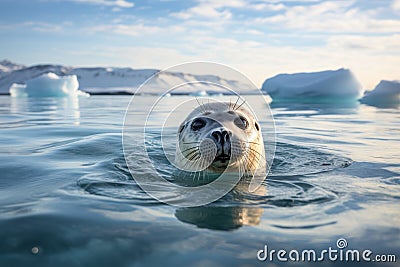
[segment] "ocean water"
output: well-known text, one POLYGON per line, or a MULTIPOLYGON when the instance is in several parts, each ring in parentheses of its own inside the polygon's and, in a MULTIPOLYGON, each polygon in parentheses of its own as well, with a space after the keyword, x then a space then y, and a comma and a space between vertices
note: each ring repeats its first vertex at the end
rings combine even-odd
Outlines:
MULTIPOLYGON (((0 96, 0 266, 266 266, 323 264, 329 266, 353 265, 400 266, 400 109, 390 108, 385 109, 359 104, 294 105, 290 104, 272 105, 276 128, 276 153, 270 174, 257 191, 250 192, 240 184, 221 199, 205 206, 181 208, 163 204, 149 196, 137 185, 129 172, 124 157, 121 138, 125 110, 130 100, 130 96, 96 96, 74 99, 40 98, 15 98, 0 96), (276 257, 261 262, 256 255, 266 247, 270 250, 314 250, 318 252, 330 247, 344 253, 348 249, 372 251, 371 260, 376 255, 395 255, 397 262, 362 262, 326 259, 318 263, 299 261, 280 262, 276 257), (338 239, 345 239, 347 247, 338 247, 338 239)), ((163 154, 154 134, 154 142, 149 143, 149 152, 158 162, 158 168, 166 178, 172 175, 173 169, 166 159, 156 157, 163 154)), ((189 97, 174 96, 169 98, 166 107, 157 111, 168 113, 171 106, 177 105, 189 97)), ((146 114, 139 113, 131 123, 142 125, 146 114)), ((150 105, 150 98, 142 96, 139 105, 150 105)), ((144 155, 137 152, 137 165, 143 160, 144 155)), ((174 145, 174 137, 166 142, 174 145)))

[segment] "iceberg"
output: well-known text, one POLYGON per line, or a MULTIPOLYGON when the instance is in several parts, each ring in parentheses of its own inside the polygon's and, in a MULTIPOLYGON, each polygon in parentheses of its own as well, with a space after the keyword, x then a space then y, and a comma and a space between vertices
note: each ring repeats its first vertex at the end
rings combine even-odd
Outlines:
POLYGON ((60 76, 52 72, 48 72, 37 77, 29 80, 27 80, 25 84, 19 84, 15 83, 10 86, 9 91, 12 97, 75 97, 80 95, 85 96, 90 95, 77 89, 79 88, 78 80, 76 75, 60 76))
POLYGON ((194 92, 189 95, 194 96, 204 97, 208 96, 208 95, 207 91, 203 90, 199 90, 199 91, 194 92))
POLYGON ((349 69, 342 69, 308 73, 280 74, 264 81, 261 91, 268 93, 274 102, 292 102, 315 103, 323 103, 346 102, 355 101, 361 97, 363 93, 362 86, 349 69))
POLYGON ((374 106, 383 107, 395 106, 400 105, 400 81, 391 81, 383 80, 371 91, 367 92, 364 96, 359 102, 374 106))
POLYGON ((134 94, 141 85, 146 81, 148 81, 146 85, 147 91, 141 94, 164 94, 166 90, 176 86, 177 84, 181 85, 171 91, 171 95, 186 95, 205 90, 208 95, 232 94, 223 88, 229 88, 233 89, 238 88, 246 94, 256 94, 260 92, 254 85, 245 81, 237 81, 229 77, 221 77, 217 75, 212 75, 188 73, 184 72, 185 70, 179 70, 172 72, 155 69, 140 69, 124 68, 102 67, 84 67, 76 68, 71 66, 55 65, 36 65, 27 67, 6 61, 0 61, 0 95, 10 93, 10 86, 15 91, 25 94, 24 87, 27 82, 41 75, 49 73, 53 73, 61 77, 76 75, 79 83, 79 89, 90 94, 105 94, 109 95, 120 94, 134 94), (213 86, 212 83, 220 85, 219 87, 213 86), (204 81, 207 83, 199 83, 196 81, 204 81), (147 80, 155 75, 151 81, 147 80))

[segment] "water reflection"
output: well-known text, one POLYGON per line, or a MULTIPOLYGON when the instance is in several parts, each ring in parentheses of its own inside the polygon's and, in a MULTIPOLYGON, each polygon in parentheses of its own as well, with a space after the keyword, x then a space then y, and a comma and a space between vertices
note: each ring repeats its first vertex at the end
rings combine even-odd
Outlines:
POLYGON ((80 125, 80 116, 79 97, 56 98, 58 97, 34 98, 22 98, 10 97, 10 113, 16 115, 28 115, 36 117, 43 117, 42 121, 45 121, 55 123, 62 119, 64 123, 66 120, 70 120, 76 125, 80 125))
MULTIPOLYGON (((195 225, 200 228, 205 228, 215 230, 219 230, 228 231, 237 229, 243 226, 254 226, 259 225, 264 211, 263 208, 255 206, 246 206, 242 205, 238 206, 213 206, 213 203, 205 206, 185 208, 178 208, 175 213, 176 218, 183 222, 195 225)), ((237 196, 241 198, 240 200, 245 204, 241 196, 251 194, 255 197, 265 196, 267 193, 266 186, 262 185, 255 191, 251 193, 248 191, 249 185, 249 181, 241 182, 235 186, 233 190, 234 194, 229 195, 234 197, 237 196)))
POLYGON ((262 213, 263 215, 263 209, 255 207, 222 207, 202 206, 204 207, 182 208, 176 210, 175 215, 180 221, 187 223, 193 224, 200 228, 204 228, 216 230, 232 230, 237 229, 244 225, 248 225, 252 226, 260 224, 262 213))
POLYGON ((398 102, 375 102, 361 101, 361 103, 366 105, 382 109, 399 109, 400 107, 400 103, 398 102))
MULTIPOLYGON (((271 108, 276 109, 283 109, 286 111, 293 111, 293 116, 297 116, 299 112, 303 115, 307 116, 318 115, 324 115, 347 114, 356 114, 360 106, 360 103, 356 101, 352 102, 332 103, 312 103, 290 102, 273 102, 270 104, 271 108), (303 113, 306 111, 310 112, 306 114, 303 113)), ((289 116, 285 112, 285 117, 289 116)), ((276 114, 273 115, 276 116, 276 114)))

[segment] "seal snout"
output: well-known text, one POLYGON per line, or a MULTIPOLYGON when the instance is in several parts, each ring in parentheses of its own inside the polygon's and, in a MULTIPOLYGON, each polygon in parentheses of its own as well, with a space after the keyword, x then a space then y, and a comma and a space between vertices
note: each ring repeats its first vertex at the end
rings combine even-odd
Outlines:
POLYGON ((231 133, 223 128, 221 128, 221 129, 213 131, 211 134, 215 142, 220 143, 223 145, 225 143, 229 143, 230 141, 230 137, 231 133))
POLYGON ((215 161, 220 161, 221 163, 225 163, 230 160, 231 156, 231 140, 232 132, 223 127, 219 127, 221 128, 215 129, 211 132, 211 138, 214 142, 216 144, 217 150, 215 161))

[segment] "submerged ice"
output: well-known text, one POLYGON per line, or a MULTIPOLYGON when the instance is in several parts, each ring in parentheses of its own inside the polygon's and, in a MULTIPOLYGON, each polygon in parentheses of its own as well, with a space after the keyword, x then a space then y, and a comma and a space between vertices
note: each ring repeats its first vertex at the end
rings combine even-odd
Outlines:
POLYGON ((274 101, 285 101, 308 102, 355 101, 362 96, 363 90, 361 85, 350 70, 346 69, 333 70, 327 71, 308 73, 280 74, 266 80, 265 81, 262 86, 262 90, 270 95, 274 101))
POLYGON ((9 90, 11 96, 18 97, 68 97, 73 96, 83 95, 87 96, 88 94, 79 90, 79 83, 76 75, 60 76, 54 73, 50 72, 41 75, 33 79, 27 80, 25 84, 12 84, 9 90))

